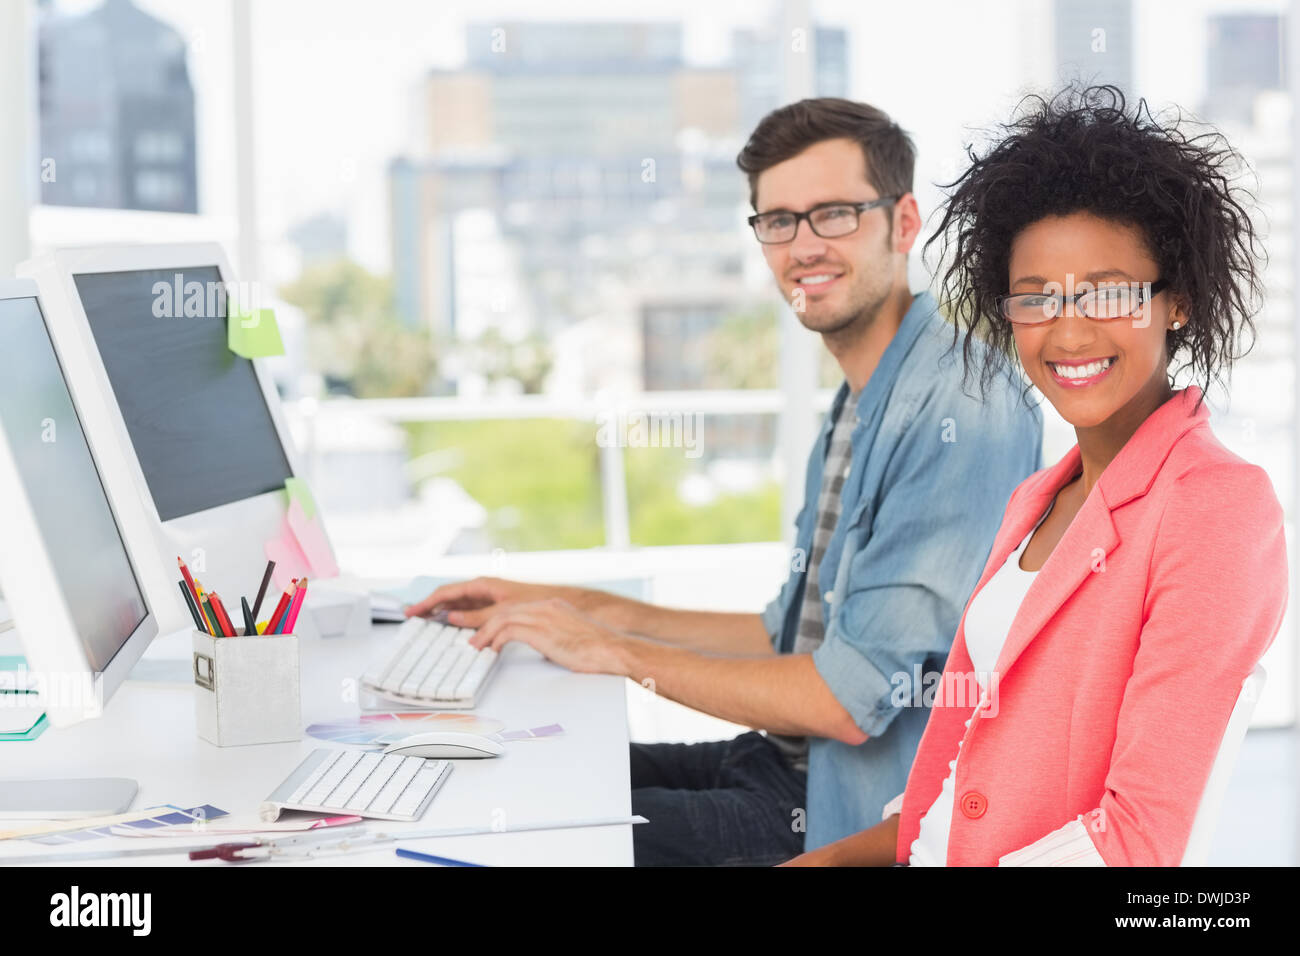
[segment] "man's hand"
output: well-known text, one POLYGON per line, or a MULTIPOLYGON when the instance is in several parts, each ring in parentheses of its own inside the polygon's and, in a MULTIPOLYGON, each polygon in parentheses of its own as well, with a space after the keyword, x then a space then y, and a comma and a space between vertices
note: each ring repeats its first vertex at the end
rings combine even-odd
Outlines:
POLYGON ((456 627, 478 628, 509 605, 542 600, 563 595, 572 589, 556 586, 511 581, 492 577, 478 577, 471 580, 446 584, 436 589, 424 599, 407 607, 405 613, 407 617, 423 616, 440 611, 446 611, 448 623, 456 627))
POLYGON ((498 652, 509 641, 519 641, 528 644, 554 662, 576 672, 622 674, 625 669, 620 650, 625 637, 583 613, 562 598, 549 598, 539 601, 506 604, 482 626, 469 642, 476 648, 490 647, 498 652))

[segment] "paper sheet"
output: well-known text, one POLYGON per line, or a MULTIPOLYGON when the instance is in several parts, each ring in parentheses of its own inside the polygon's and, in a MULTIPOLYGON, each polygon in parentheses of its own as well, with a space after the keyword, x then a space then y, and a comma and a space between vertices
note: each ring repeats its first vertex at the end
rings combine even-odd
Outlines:
MULTIPOLYGON (((310 564, 286 518, 282 523, 280 535, 265 542, 264 549, 267 558, 276 562, 272 577, 274 587, 280 591, 287 590, 293 580, 304 576, 311 570, 310 564)), ((274 608, 274 600, 270 605, 274 608)))
POLYGON ((319 517, 313 519, 306 515, 300 501, 295 499, 290 502, 287 521, 302 553, 308 562, 312 576, 329 578, 338 576, 339 570, 331 547, 319 517))
POLYGON ((284 355, 285 351, 273 310, 266 308, 245 311, 232 300, 228 302, 228 348, 244 358, 254 358, 284 355))
POLYGON ((33 729, 44 713, 44 707, 40 705, 35 694, 5 694, 0 699, 0 734, 9 735, 26 735, 33 729))
POLYGON ((297 501, 301 504, 303 512, 308 519, 314 519, 317 513, 316 502, 305 480, 295 477, 291 477, 285 480, 285 487, 290 503, 297 501))

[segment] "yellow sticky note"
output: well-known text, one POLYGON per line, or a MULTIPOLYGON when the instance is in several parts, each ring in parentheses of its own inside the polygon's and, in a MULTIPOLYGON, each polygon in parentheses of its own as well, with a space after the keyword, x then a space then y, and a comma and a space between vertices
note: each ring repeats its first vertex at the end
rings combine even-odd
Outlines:
POLYGON ((307 483, 301 478, 292 477, 285 480, 285 488, 288 494, 290 502, 298 501, 305 516, 310 520, 316 516, 316 504, 307 483))
POLYGON ((273 310, 268 308, 246 310, 230 300, 228 304, 228 348, 237 354, 246 358, 268 357, 284 354, 284 349, 273 310))

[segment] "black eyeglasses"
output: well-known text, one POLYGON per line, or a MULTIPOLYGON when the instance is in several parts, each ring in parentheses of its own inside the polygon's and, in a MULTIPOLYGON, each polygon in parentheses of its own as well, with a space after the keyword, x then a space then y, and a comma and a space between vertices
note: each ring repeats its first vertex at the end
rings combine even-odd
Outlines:
POLYGON ((814 234, 822 238, 839 238, 853 233, 858 227, 861 212, 893 203, 902 197, 892 196, 863 202, 836 202, 817 205, 804 212, 776 211, 750 216, 747 220, 761 244, 778 244, 791 241, 795 238, 800 220, 806 220, 814 234))
POLYGON ((1088 287, 1072 295, 1045 293, 1032 293, 1004 295, 997 298, 999 313, 1006 321, 1020 325, 1036 325, 1052 321, 1062 314, 1067 301, 1073 302, 1076 312, 1096 321, 1109 321, 1130 317, 1157 294, 1168 286, 1167 280, 1159 279, 1152 282, 1105 283, 1097 286, 1085 283, 1088 287))

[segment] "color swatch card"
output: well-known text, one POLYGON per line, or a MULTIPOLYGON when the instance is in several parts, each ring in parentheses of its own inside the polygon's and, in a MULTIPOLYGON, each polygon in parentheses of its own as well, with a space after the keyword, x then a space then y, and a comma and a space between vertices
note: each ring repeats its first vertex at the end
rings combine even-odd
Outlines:
POLYGON ((188 826, 202 826, 205 821, 228 815, 227 811, 208 805, 185 809, 171 804, 127 813, 85 821, 60 821, 2 833, 0 837, 20 839, 45 845, 62 845, 92 841, 119 835, 123 828, 142 832, 181 825, 188 826))
POLYGON ((523 740, 538 739, 564 734, 564 728, 557 723, 528 729, 504 731, 498 734, 498 739, 504 742, 510 742, 523 740))
POLYGON ((210 821, 197 825, 181 824, 154 829, 136 829, 124 827, 113 827, 113 835, 137 838, 194 838, 196 834, 214 836, 239 834, 295 832, 312 831, 362 823, 365 818, 353 815, 341 816, 325 816, 305 819, 301 817, 273 822, 263 821, 259 814, 230 815, 222 818, 216 824, 210 821))
POLYGON ((309 725, 306 731, 309 736, 337 743, 365 745, 385 745, 416 734, 438 731, 451 731, 489 736, 497 733, 505 727, 504 723, 496 719, 461 713, 421 711, 406 711, 371 714, 309 725))

